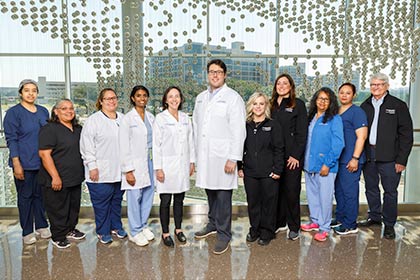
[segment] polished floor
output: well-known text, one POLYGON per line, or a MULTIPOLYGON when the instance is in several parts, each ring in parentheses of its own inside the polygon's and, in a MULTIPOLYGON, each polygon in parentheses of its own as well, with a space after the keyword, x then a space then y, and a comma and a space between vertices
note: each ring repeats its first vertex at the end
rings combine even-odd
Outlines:
MULTIPOLYGON (((216 240, 214 236, 201 240, 195 240, 192 234, 206 223, 206 215, 195 215, 184 220, 184 230, 189 241, 184 245, 177 245, 172 249, 164 247, 160 238, 160 225, 157 218, 150 219, 150 227, 158 238, 145 247, 138 247, 127 239, 115 241, 109 245, 100 244, 95 235, 95 227, 93 219, 80 219, 79 229, 87 233, 87 240, 72 243, 70 248, 61 250, 53 247, 49 240, 39 240, 33 245, 22 245, 21 230, 16 219, 0 219, 0 279, 180 279, 420 279, 420 216, 401 216, 396 227, 397 238, 393 241, 382 238, 382 230, 380 226, 360 230, 358 234, 347 236, 339 236, 332 234, 326 242, 321 243, 314 240, 312 233, 302 233, 301 238, 296 241, 287 240, 285 232, 279 234, 269 245, 264 247, 254 243, 249 244, 244 240, 249 226, 247 217, 235 218, 232 229, 234 234, 230 249, 224 254, 219 256, 211 253, 216 240)), ((123 224, 128 225, 125 218, 123 224)))

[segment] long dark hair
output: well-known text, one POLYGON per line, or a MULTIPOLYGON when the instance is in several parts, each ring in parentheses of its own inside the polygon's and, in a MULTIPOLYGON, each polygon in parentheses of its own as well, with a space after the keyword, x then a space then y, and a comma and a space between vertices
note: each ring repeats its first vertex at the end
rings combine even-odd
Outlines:
POLYGON ((150 95, 149 91, 145 86, 141 85, 137 85, 135 86, 134 86, 130 94, 130 103, 134 108, 135 106, 135 101, 134 103, 133 98, 136 92, 140 90, 142 90, 146 92, 147 97, 150 97, 150 95))
POLYGON ((317 112, 316 100, 318 99, 320 93, 323 92, 327 94, 329 98, 329 105, 326 111, 325 112, 322 122, 325 123, 331 119, 336 115, 338 114, 338 110, 339 106, 338 103, 337 98, 333 90, 327 87, 323 87, 317 91, 313 96, 310 102, 308 118, 309 122, 310 123, 317 112))
POLYGON ((180 88, 176 86, 171 86, 166 89, 162 98, 162 105, 163 109, 168 109, 167 98, 169 92, 173 89, 177 90, 179 92, 180 98, 180 103, 178 107, 178 110, 182 110, 182 105, 184 101, 184 97, 180 88))
POLYGON ((290 94, 290 101, 287 105, 288 108, 294 108, 296 105, 296 87, 293 78, 288 74, 284 73, 279 75, 276 79, 273 87, 272 94, 270 101, 270 104, 271 112, 279 107, 277 100, 279 96, 278 92, 277 94, 276 86, 279 79, 284 77, 287 78, 291 87, 290 94))
MULTIPOLYGON (((60 123, 60 121, 56 113, 55 112, 56 108, 57 110, 61 104, 61 103, 65 102, 69 102, 73 105, 74 105, 72 101, 71 100, 67 98, 63 98, 56 102, 56 103, 52 108, 51 112, 51 116, 48 122, 53 123, 60 123)), ((75 114, 74 118, 71 121, 73 127, 79 126, 79 124, 75 114)))

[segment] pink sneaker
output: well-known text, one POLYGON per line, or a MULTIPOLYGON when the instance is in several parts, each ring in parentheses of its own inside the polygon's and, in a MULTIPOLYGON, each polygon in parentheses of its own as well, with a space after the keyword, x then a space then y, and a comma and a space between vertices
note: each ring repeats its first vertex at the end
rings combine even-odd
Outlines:
POLYGON ((315 223, 310 223, 308 224, 302 224, 301 226, 301 230, 309 232, 307 231, 318 231, 319 229, 319 225, 315 223))
POLYGON ((324 232, 320 232, 315 234, 314 237, 315 240, 322 242, 326 241, 328 236, 329 236, 329 233, 325 231, 324 232))

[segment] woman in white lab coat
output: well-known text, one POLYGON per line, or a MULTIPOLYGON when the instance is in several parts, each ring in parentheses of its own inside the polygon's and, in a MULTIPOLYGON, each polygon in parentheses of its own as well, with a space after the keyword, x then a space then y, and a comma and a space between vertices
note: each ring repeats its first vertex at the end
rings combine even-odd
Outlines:
POLYGON ((162 101, 162 106, 165 110, 156 116, 153 128, 153 152, 154 166, 157 182, 156 181, 157 191, 160 196, 160 219, 162 227, 162 238, 163 242, 166 246, 173 247, 174 243, 169 232, 169 219, 170 207, 172 196, 174 197, 173 210, 175 225, 174 234, 179 242, 186 243, 186 238, 182 231, 181 227, 183 211, 183 202, 185 193, 190 187, 189 177, 193 174, 195 158, 192 127, 191 122, 187 114, 180 111, 184 100, 181 90, 178 87, 172 86, 165 91, 162 101))
POLYGON ((120 138, 119 136, 122 177, 122 182, 121 189, 126 190, 127 202, 127 208, 130 236, 131 241, 140 246, 144 246, 154 239, 154 235, 151 230, 147 227, 147 223, 153 203, 154 191, 153 169, 152 158, 152 129, 154 117, 150 112, 146 111, 146 107, 150 93, 146 87, 139 85, 133 88, 130 95, 130 101, 134 108, 126 114, 120 128, 120 138))

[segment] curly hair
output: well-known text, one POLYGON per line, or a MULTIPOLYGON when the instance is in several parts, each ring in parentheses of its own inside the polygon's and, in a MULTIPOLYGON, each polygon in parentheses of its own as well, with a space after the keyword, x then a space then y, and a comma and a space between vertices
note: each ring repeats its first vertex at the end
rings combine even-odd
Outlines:
POLYGON ((313 96, 310 102, 309 109, 308 119, 308 123, 310 123, 317 112, 317 107, 316 102, 320 93, 322 92, 327 94, 329 98, 329 105, 326 111, 325 112, 322 122, 325 123, 331 119, 336 115, 338 114, 338 110, 339 106, 338 104, 337 97, 332 89, 331 89, 327 87, 323 87, 317 91, 313 96))
POLYGON ((288 105, 286 106, 289 108, 294 108, 296 105, 296 88, 295 83, 293 79, 289 74, 284 73, 279 75, 276 79, 273 87, 272 94, 270 101, 270 104, 271 112, 273 112, 273 110, 277 109, 279 105, 277 102, 277 100, 279 96, 276 89, 277 83, 279 79, 284 77, 287 78, 291 87, 290 93, 290 101, 288 105))

